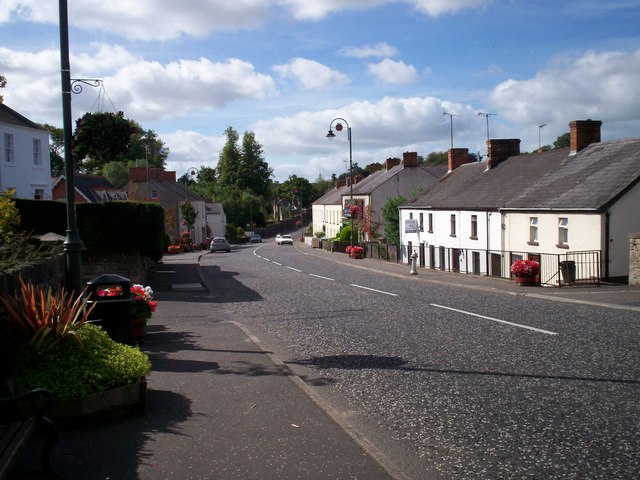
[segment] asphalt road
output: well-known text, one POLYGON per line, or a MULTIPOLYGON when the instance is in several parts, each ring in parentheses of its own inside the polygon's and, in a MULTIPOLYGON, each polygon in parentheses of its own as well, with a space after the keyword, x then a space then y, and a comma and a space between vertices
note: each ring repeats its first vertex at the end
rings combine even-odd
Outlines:
POLYGON ((524 478, 640 479, 640 313, 581 304, 564 303, 441 284, 426 283, 342 265, 288 246, 266 243, 234 248, 231 253, 206 254, 201 260, 201 274, 215 302, 233 314, 359 430, 412 478, 493 479, 524 478))

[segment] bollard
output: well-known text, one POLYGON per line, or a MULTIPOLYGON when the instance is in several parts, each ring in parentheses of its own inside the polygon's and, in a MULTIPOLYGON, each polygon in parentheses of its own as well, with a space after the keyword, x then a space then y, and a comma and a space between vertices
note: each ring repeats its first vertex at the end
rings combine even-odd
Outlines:
POLYGON ((410 259, 411 257, 411 268, 409 273, 412 275, 417 275, 416 265, 418 256, 418 255, 415 251, 411 254, 410 259))

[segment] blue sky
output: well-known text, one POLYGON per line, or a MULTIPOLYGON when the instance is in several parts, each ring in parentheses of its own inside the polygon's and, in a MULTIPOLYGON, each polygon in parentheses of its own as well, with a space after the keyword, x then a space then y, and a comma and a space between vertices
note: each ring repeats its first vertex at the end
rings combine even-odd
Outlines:
MULTIPOLYGON (((491 138, 520 138, 522 151, 537 149, 540 136, 542 144, 550 144, 568 129, 568 121, 589 118, 603 120, 603 140, 640 136, 640 0, 399 0, 193 0, 182 2, 167 0, 69 0, 70 45, 72 78, 103 78, 105 90, 87 88, 73 99, 73 119, 89 111, 116 109, 159 134, 171 151, 167 167, 181 175, 191 167, 216 166, 225 128, 255 132, 276 180, 283 181, 292 173, 312 180, 344 172, 349 150, 345 131, 333 143, 324 139, 332 119, 344 117, 352 128, 353 160, 362 166, 415 150, 421 155, 450 148, 450 118, 442 113, 453 113, 454 146, 485 154, 486 119, 477 112, 488 112, 491 138)), ((62 126, 57 0, 0 0, 0 71, 9 81, 2 93, 6 104, 34 121, 62 126)))

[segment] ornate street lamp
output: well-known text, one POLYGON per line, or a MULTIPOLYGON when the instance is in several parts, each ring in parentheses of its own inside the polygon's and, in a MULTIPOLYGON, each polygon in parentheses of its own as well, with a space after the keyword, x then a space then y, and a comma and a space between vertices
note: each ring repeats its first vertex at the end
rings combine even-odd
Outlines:
POLYGON ((349 145, 349 173, 350 195, 350 210, 349 212, 351 220, 351 231, 350 244, 353 248, 354 238, 354 221, 353 216, 351 213, 351 207, 353 207, 353 176, 352 153, 352 143, 351 128, 345 119, 338 117, 330 121, 330 127, 327 135, 326 136, 331 142, 336 136, 333 132, 332 128, 336 120, 335 129, 336 131, 341 132, 343 128, 342 122, 347 126, 347 134, 349 145))

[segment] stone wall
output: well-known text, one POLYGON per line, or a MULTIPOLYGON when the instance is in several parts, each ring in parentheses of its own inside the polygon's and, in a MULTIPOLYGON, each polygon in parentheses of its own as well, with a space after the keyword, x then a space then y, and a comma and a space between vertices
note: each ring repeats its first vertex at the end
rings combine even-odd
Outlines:
POLYGON ((629 285, 640 285, 640 233, 633 233, 629 235, 630 247, 629 270, 629 285))

